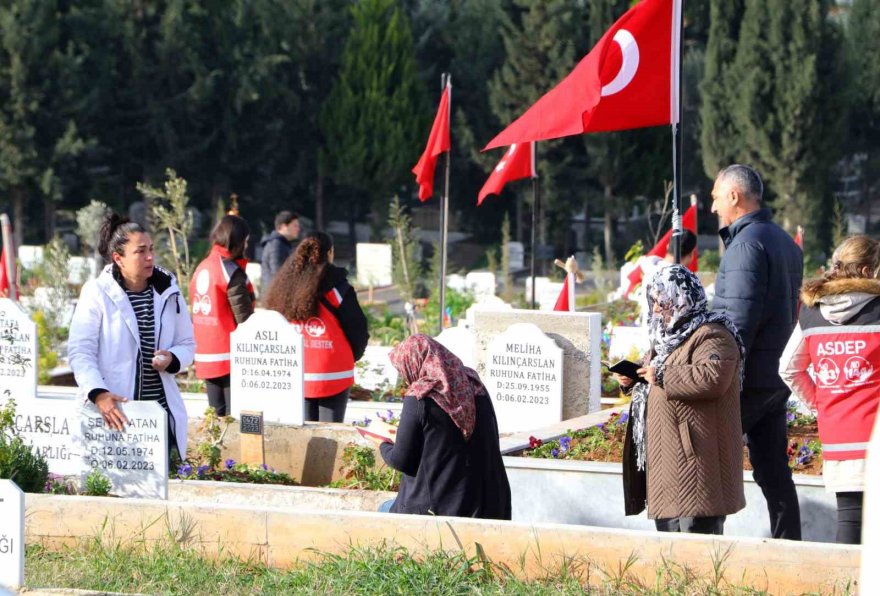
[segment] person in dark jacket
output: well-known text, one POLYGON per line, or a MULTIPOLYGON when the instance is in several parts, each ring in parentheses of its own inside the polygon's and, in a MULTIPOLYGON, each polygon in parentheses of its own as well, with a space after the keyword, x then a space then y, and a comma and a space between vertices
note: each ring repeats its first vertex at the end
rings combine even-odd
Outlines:
POLYGON ((511 492, 499 448, 498 427, 491 399, 475 371, 464 366, 458 357, 427 335, 418 334, 409 337, 390 352, 390 360, 408 386, 394 443, 376 440, 385 463, 403 474, 398 496, 390 507, 392 513, 453 516, 509 520, 511 516, 511 492))
POLYGON ((218 416, 231 415, 230 360, 230 333, 249 318, 255 307, 255 293, 246 273, 247 260, 244 256, 247 246, 250 230, 244 219, 234 215, 225 215, 215 227, 210 236, 212 247, 210 253, 198 266, 193 274, 189 289, 193 313, 193 323, 196 341, 195 372, 197 378, 205 380, 209 405, 214 408, 218 416))
POLYGON ((295 241, 298 237, 300 232, 300 225, 298 215, 289 211, 280 211, 274 219, 275 230, 261 241, 262 250, 261 261, 261 274, 260 287, 264 295, 268 290, 272 281, 286 260, 293 252, 295 248, 295 241))
POLYGON ((312 232, 304 238, 293 255, 284 264, 268 290, 265 300, 266 308, 280 312, 292 323, 303 336, 304 362, 304 395, 306 403, 306 421, 343 422, 351 387, 354 383, 354 363, 363 356, 369 337, 367 320, 359 304, 355 290, 347 281, 347 270, 333 265, 334 251, 331 237, 323 232, 312 232))
POLYGON ((788 464, 786 405, 790 392, 778 373, 780 358, 797 321, 798 298, 803 276, 803 254, 789 235, 772 221, 770 210, 761 207, 763 184, 758 173, 749 166, 734 164, 721 171, 716 179, 712 193, 712 212, 719 216, 720 232, 725 248, 716 281, 713 309, 730 317, 741 335, 746 351, 743 390, 741 396, 742 429, 745 434, 754 478, 767 500, 772 537, 800 540, 801 536, 800 517, 797 495, 788 464))

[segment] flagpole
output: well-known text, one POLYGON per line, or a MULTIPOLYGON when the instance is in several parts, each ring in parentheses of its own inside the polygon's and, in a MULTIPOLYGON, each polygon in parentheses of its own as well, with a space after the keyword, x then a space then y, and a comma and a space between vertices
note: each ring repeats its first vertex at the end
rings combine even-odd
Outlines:
MULTIPOLYGON (((441 196, 440 217, 440 248, 441 252, 440 265, 439 308, 439 334, 443 331, 444 327, 447 261, 448 227, 448 210, 450 179, 451 157, 451 147, 446 153, 444 190, 441 196)), ((444 73, 441 77, 441 89, 448 89, 449 95, 448 109, 451 117, 451 73, 444 73)))
POLYGON ((536 243, 536 237, 538 224, 537 220, 540 202, 539 186, 537 169, 536 165, 537 149, 537 141, 532 141, 532 181, 533 203, 532 216, 531 239, 531 261, 530 265, 531 283, 531 308, 536 310, 536 254, 537 250, 536 243))
POLYGON ((682 6, 683 0, 673 0, 673 59, 672 70, 674 78, 671 84, 676 100, 673 104, 673 109, 677 109, 677 117, 672 125, 673 192, 673 216, 672 214, 674 256, 676 265, 681 263, 681 247, 682 223, 681 208, 682 204, 681 189, 681 180, 683 137, 681 130, 683 109, 681 65, 683 56, 684 23, 682 6))

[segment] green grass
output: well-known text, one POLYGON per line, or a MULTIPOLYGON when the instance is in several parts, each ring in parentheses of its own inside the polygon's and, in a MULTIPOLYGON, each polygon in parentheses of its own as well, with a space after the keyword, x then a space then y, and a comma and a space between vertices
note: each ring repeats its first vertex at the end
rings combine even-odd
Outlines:
MULTIPOLYGON (((353 548, 343 556, 319 553, 317 562, 304 564, 294 570, 276 570, 259 563, 243 561, 221 556, 216 561, 203 559, 196 552, 174 542, 147 548, 142 545, 106 544, 97 539, 59 552, 51 552, 38 546, 28 546, 26 564, 26 583, 28 588, 62 588, 146 594, 306 594, 355 594, 480 595, 505 594, 536 596, 563 594, 648 594, 653 595, 732 594, 743 595, 764 593, 750 588, 728 584, 723 575, 724 556, 719 558, 714 577, 699 578, 680 566, 668 564, 657 570, 654 582, 643 583, 633 580, 629 571, 636 559, 622 562, 616 570, 602 571, 584 561, 571 560, 546 572, 543 579, 528 581, 516 579, 510 571, 487 560, 478 547, 478 556, 469 558, 459 552, 435 552, 421 554, 394 547, 361 549, 353 548)), ((845 589, 838 594, 850 593, 845 589)))

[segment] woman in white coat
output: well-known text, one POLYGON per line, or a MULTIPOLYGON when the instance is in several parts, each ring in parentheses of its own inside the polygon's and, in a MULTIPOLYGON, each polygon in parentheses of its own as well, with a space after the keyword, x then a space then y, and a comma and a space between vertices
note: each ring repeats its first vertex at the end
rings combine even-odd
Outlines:
POLYGON ((167 411, 169 424, 169 451, 176 449, 180 457, 185 457, 187 440, 187 415, 174 376, 192 364, 195 346, 191 320, 179 287, 171 273, 155 265, 152 239, 140 225, 111 213, 102 221, 99 250, 109 264, 96 279, 88 281, 83 287, 69 331, 68 358, 81 394, 95 404, 107 425, 120 431, 129 422, 116 403, 141 400, 155 400, 167 411))

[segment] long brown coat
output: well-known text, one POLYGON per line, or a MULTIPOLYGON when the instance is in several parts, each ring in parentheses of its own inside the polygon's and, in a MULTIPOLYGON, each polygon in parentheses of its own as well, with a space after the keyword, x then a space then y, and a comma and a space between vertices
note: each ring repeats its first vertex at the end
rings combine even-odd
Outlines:
POLYGON ((743 487, 743 448, 740 411, 740 355, 735 339, 721 324, 708 324, 701 327, 667 358, 662 388, 656 385, 651 388, 647 400, 647 505, 649 518, 698 517, 734 514, 745 506, 743 487))

